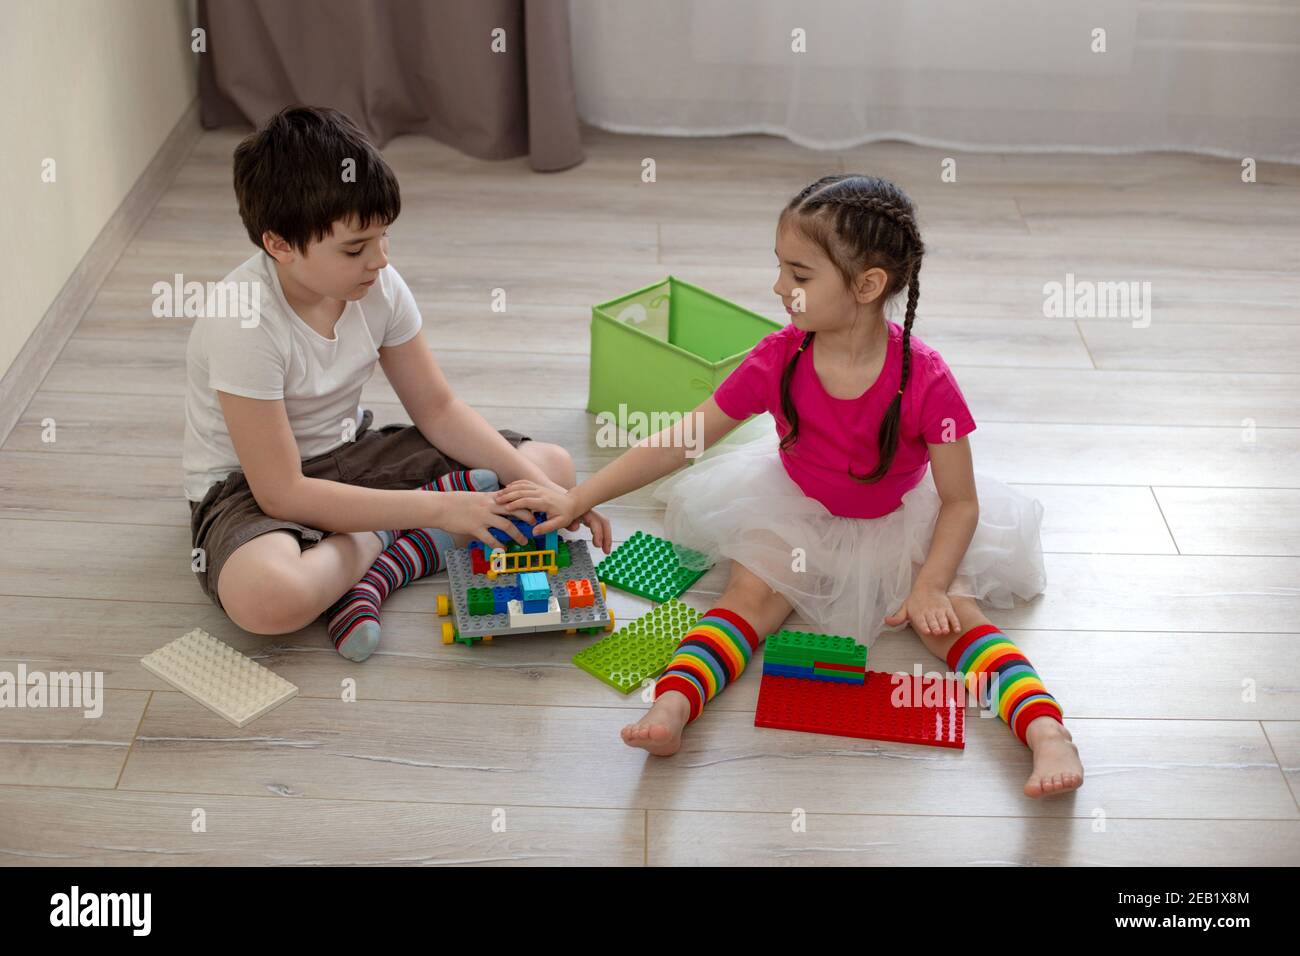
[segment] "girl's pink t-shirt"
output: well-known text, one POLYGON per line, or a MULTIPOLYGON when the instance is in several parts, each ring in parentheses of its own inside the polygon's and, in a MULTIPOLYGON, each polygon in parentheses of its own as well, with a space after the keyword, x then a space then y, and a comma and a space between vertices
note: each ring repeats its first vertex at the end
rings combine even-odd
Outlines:
MULTIPOLYGON (((821 502, 834 515, 855 518, 874 518, 890 513, 900 505, 904 494, 922 481, 930 458, 928 444, 955 441, 977 428, 954 376, 942 357, 913 334, 910 338, 911 368, 902 403, 899 444, 890 469, 879 482, 868 484, 853 479, 848 471, 866 475, 878 465, 878 432, 886 410, 898 390, 902 371, 902 327, 889 321, 888 353, 879 379, 858 398, 838 399, 826 392, 814 368, 815 338, 800 358, 791 382, 791 396, 799 416, 800 430, 796 443, 779 454, 789 475, 807 495, 821 502)), ((730 418, 741 419, 768 411, 776 418, 778 437, 790 430, 781 410, 780 383, 784 369, 806 334, 792 325, 764 337, 713 394, 718 405, 730 418)))

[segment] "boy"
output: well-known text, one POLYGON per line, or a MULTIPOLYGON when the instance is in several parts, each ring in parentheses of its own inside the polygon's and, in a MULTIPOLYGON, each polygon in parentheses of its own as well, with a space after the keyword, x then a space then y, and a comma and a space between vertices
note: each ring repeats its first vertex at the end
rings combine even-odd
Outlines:
MULTIPOLYGON (((206 309, 189 334, 184 466, 194 548, 202 550, 199 584, 239 627, 257 634, 280 634, 303 628, 326 611, 330 636, 345 658, 364 661, 379 643, 379 605, 391 591, 444 566, 444 552, 475 538, 494 545, 491 527, 524 541, 507 516, 532 517, 494 503, 499 483, 524 478, 558 488, 573 487, 577 475, 565 449, 492 426, 453 394, 421 333, 421 317, 409 288, 388 262, 387 228, 400 212, 400 190, 391 170, 359 129, 337 110, 287 108, 238 145, 234 155, 234 185, 243 222, 258 252, 225 277, 225 289, 238 289, 239 313, 224 317, 206 309), (414 425, 371 429, 372 414, 357 403, 377 360, 414 425)), ((584 516, 597 546, 608 548, 609 524, 595 512, 584 516)))

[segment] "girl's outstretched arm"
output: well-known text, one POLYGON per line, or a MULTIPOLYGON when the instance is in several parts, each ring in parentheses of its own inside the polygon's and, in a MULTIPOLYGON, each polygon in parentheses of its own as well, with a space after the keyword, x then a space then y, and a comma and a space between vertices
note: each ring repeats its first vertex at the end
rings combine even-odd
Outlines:
MULTIPOLYGON (((710 397, 676 423, 640 441, 588 479, 566 493, 525 480, 514 482, 498 493, 498 502, 512 507, 547 512, 548 520, 537 527, 534 533, 543 533, 567 526, 602 503, 642 487, 674 471, 725 436, 742 421, 728 417, 710 397)), ((607 552, 611 542, 596 540, 593 526, 593 543, 607 552)))

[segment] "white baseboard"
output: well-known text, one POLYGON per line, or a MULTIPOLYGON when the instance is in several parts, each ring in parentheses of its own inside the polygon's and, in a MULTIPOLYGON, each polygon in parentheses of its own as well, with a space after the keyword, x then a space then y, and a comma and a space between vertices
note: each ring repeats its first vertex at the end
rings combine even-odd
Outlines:
POLYGON ((197 96, 179 120, 149 164, 81 259, 0 381, 0 447, 5 442, 96 295, 102 283, 189 155, 202 133, 197 96))

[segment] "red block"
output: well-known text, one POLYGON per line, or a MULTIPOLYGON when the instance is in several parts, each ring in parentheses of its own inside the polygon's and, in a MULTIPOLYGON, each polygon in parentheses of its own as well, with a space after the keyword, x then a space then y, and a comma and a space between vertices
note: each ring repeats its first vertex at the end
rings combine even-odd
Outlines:
POLYGON ((485 574, 489 571, 490 563, 486 556, 478 549, 471 549, 471 556, 472 574, 485 574))
POLYGON ((586 579, 566 581, 566 587, 570 608, 577 608, 590 607, 594 606, 594 592, 590 581, 586 579))
POLYGON ((826 662, 819 662, 815 661, 813 667, 817 668, 843 671, 847 673, 858 674, 866 673, 865 667, 859 667, 854 665, 826 662))
POLYGON ((867 670, 865 683, 859 684, 770 675, 762 676, 755 720, 755 726, 848 737, 964 749, 964 702, 960 685, 937 676, 898 675, 867 670), (894 706, 892 699, 896 691, 912 703, 906 706, 894 706), (944 703, 924 704, 926 690, 944 703))

